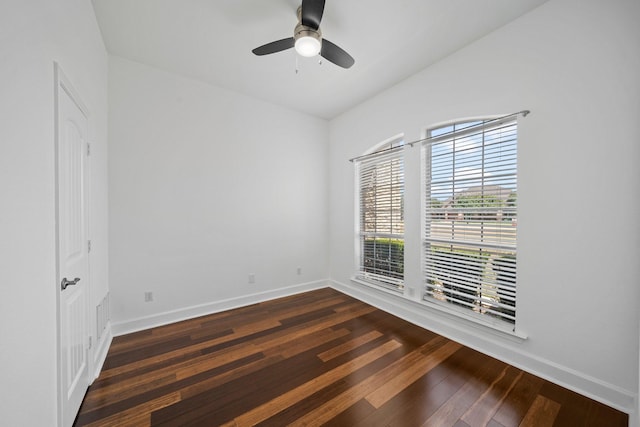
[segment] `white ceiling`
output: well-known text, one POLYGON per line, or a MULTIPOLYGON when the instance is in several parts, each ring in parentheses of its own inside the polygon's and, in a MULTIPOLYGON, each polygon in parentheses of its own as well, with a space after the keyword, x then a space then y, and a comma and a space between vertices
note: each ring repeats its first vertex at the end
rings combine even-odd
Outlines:
POLYGON ((539 0, 327 0, 321 26, 323 36, 343 48, 355 58, 355 65, 349 69, 343 69, 325 60, 320 65, 318 59, 297 57, 293 49, 259 58, 251 53, 252 49, 268 42, 292 36, 297 20, 295 12, 302 0, 92 0, 107 49, 110 53, 219 86, 326 119, 332 118, 545 2, 539 0))

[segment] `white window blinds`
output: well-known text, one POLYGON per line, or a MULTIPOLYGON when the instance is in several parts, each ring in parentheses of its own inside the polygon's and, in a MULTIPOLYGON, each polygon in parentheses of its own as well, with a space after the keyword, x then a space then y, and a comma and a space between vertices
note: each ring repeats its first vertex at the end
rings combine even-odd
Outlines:
POLYGON ((483 318, 492 317, 508 323, 515 323, 516 306, 517 164, 517 123, 515 117, 511 116, 502 119, 460 123, 431 130, 423 146, 423 166, 425 189, 424 272, 426 283, 425 301, 444 303, 468 310, 483 318))
POLYGON ((355 163, 357 176, 359 201, 359 266, 356 278, 396 289, 403 289, 404 269, 404 169, 402 147, 391 144, 388 148, 376 153, 358 158, 355 163))

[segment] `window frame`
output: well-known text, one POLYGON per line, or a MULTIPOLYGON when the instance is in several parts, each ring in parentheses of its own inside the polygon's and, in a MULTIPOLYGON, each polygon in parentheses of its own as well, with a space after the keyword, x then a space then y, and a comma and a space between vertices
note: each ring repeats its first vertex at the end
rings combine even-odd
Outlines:
MULTIPOLYGON (((404 277, 404 252, 405 234, 404 225, 405 167, 404 152, 406 147, 403 134, 399 134, 377 144, 361 156, 354 159, 355 205, 355 256, 354 263, 356 267, 352 280, 359 283, 394 292, 401 293, 405 290, 404 277), (363 195, 362 176, 363 165, 369 166, 377 160, 385 163, 399 160, 401 166, 400 201, 400 206, 402 222, 402 233, 363 231, 362 200, 363 195), (393 277, 367 271, 364 258, 366 250, 364 241, 369 238, 376 240, 389 240, 388 244, 389 252, 393 250, 393 246, 398 246, 392 241, 401 241, 402 253, 402 278, 393 277)), ((389 259, 389 265, 393 264, 389 259)), ((391 194, 390 198, 395 197, 391 194)))
MULTIPOLYGON (((448 135, 433 136, 433 132, 457 125, 477 123, 472 129, 491 129, 503 126, 515 126, 514 158, 513 165, 515 169, 513 193, 517 196, 517 185, 518 171, 517 162, 518 140, 518 126, 517 115, 499 117, 486 117, 452 121, 430 126, 423 131, 425 136, 421 145, 421 194, 422 220, 421 271, 424 286, 421 299, 422 303, 460 318, 464 318, 514 335, 519 336, 516 332, 516 282, 517 239, 513 243, 513 263, 508 266, 513 269, 513 319, 506 319, 498 315, 487 315, 480 309, 475 312, 471 306, 458 305, 447 298, 437 299, 433 293, 434 285, 429 282, 433 279, 434 261, 438 256, 429 253, 435 240, 431 232, 434 220, 431 216, 436 209, 431 207, 432 201, 432 183, 434 182, 429 175, 433 170, 432 146, 440 141, 446 141, 453 135, 460 135, 453 132, 448 135)), ((451 247, 449 258, 443 257, 450 262, 449 266, 455 267, 468 261, 459 261, 462 257, 453 255, 455 242, 450 241, 451 247)), ((456 198, 455 187, 455 152, 452 152, 452 169, 451 189, 452 199, 456 198)), ((513 201, 512 220, 517 225, 517 202, 513 201)), ((503 287, 505 282, 503 276, 496 288, 504 292, 503 287)), ((481 273, 484 277, 479 280, 479 288, 484 287, 485 273, 481 273)), ((481 219, 483 214, 478 213, 479 223, 484 224, 486 220, 481 219)), ((484 296, 481 292, 476 300, 482 301, 484 296)), ((484 245, 481 240, 476 247, 480 248, 484 245)), ((497 258, 493 258, 491 270, 495 264, 497 258)), ((482 163, 482 171, 486 170, 483 158, 482 163)), ((485 201, 483 192, 480 200, 485 201)), ((481 257, 483 249, 478 249, 481 257)), ((514 235, 518 236, 516 227, 514 235)), ((463 129, 463 133, 471 133, 463 129)), ((482 144, 485 145, 484 135, 482 144)))

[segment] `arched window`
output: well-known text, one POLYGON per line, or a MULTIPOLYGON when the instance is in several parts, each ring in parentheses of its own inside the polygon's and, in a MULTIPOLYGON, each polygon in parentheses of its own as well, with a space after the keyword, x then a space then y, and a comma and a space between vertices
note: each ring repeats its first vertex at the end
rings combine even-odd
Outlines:
POLYGON ((394 138, 379 146, 371 153, 355 159, 357 183, 358 215, 358 270, 355 275, 357 279, 373 284, 400 290, 404 288, 404 177, 403 142, 402 138, 394 138))
POLYGON ((517 120, 513 115, 504 118, 451 124, 430 129, 423 145, 424 207, 424 261, 423 272, 426 284, 424 300, 436 304, 445 304, 460 312, 514 324, 516 317, 516 295, 517 173, 517 120))

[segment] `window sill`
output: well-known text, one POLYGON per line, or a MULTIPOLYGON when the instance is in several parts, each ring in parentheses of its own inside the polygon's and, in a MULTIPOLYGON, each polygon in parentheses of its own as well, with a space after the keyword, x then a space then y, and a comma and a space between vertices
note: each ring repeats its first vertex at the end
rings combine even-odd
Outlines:
POLYGON ((482 318, 481 316, 476 316, 463 310, 459 310, 444 303, 422 299, 418 301, 409 298, 404 295, 404 290, 365 280, 354 276, 350 279, 352 283, 366 287, 375 291, 391 295, 404 301, 412 306, 414 310, 422 311, 426 314, 430 313, 439 317, 444 317, 454 324, 457 329, 468 332, 467 326, 505 338, 515 342, 523 342, 527 340, 528 336, 514 329, 514 325, 482 318))
POLYGON ((449 304, 427 299, 420 299, 420 305, 428 309, 436 310, 446 315, 452 319, 458 321, 462 319, 463 321, 470 322, 472 326, 488 330, 494 333, 498 333, 503 336, 506 335, 510 338, 521 342, 527 340, 528 336, 518 331, 513 324, 502 322, 497 320, 493 321, 489 318, 485 318, 481 315, 474 314, 465 309, 458 309, 449 305, 449 304))
POLYGON ((391 294, 397 296, 403 296, 404 292, 404 287, 402 288, 394 287, 393 285, 389 285, 379 282, 370 281, 365 279, 354 276, 355 277, 351 277, 351 281, 354 283, 366 286, 373 289, 391 294))

